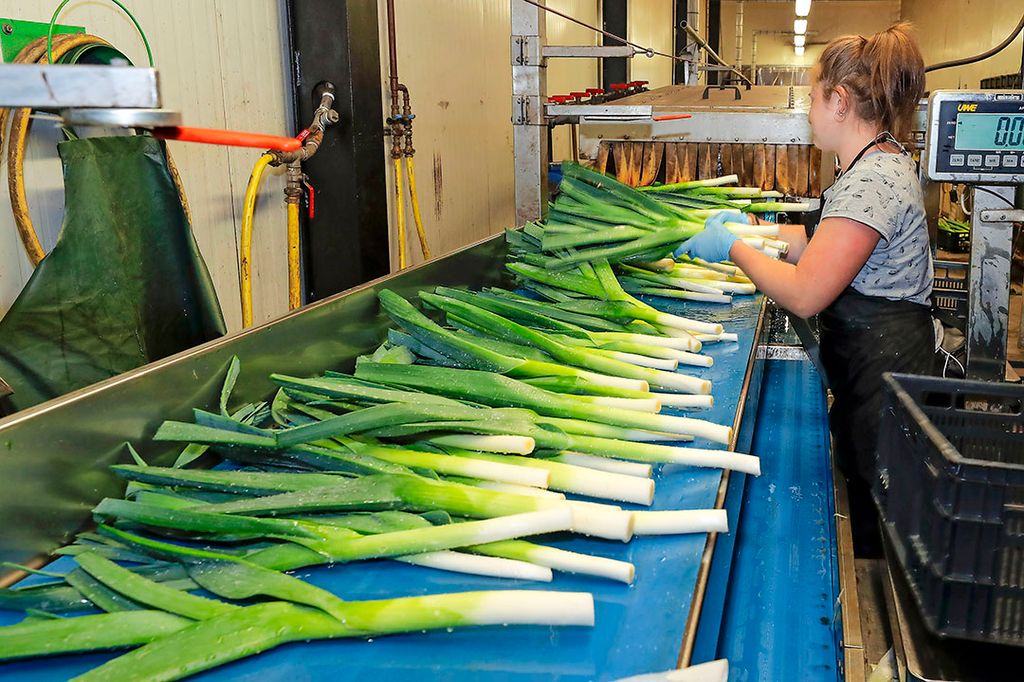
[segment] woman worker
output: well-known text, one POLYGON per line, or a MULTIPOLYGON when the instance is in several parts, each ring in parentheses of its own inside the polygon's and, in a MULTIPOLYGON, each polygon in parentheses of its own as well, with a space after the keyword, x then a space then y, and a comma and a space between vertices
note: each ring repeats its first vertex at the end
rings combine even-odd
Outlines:
POLYGON ((836 459, 849 484, 855 545, 861 555, 878 552, 876 513, 870 497, 871 480, 877 476, 875 465, 883 372, 930 373, 935 341, 930 309, 933 270, 921 188, 914 162, 898 140, 906 139, 912 116, 924 87, 924 63, 907 24, 898 24, 871 37, 847 36, 830 41, 814 68, 809 119, 815 146, 837 155, 842 174, 823 195, 821 220, 809 241, 802 226, 780 225, 780 238, 790 244, 786 262, 771 259, 741 241, 724 227, 725 222, 744 221, 747 217, 737 212, 720 212, 706 221, 705 229, 676 250, 711 262, 730 260, 740 267, 766 295, 801 318, 819 314, 821 359, 835 400, 829 414, 836 459))

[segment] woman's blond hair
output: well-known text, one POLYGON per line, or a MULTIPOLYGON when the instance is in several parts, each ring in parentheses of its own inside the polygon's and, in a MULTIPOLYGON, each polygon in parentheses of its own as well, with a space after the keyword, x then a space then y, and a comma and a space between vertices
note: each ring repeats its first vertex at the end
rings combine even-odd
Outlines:
POLYGON ((851 96, 856 114, 865 121, 878 123, 882 130, 887 130, 900 140, 905 140, 909 134, 913 113, 924 91, 925 77, 923 57, 911 34, 911 25, 903 21, 867 38, 858 35, 836 38, 829 43, 821 54, 816 67, 816 76, 827 98, 841 85, 851 96))

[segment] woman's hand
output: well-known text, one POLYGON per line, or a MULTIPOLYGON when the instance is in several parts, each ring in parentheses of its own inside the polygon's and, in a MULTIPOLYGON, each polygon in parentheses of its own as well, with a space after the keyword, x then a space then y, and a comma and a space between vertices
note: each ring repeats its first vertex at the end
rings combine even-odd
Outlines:
POLYGON ((706 220, 702 231, 680 245, 672 254, 677 257, 684 254, 710 262, 721 262, 730 258, 730 250, 739 237, 725 227, 726 222, 738 222, 745 223, 749 222, 747 215, 737 211, 720 211, 706 220))

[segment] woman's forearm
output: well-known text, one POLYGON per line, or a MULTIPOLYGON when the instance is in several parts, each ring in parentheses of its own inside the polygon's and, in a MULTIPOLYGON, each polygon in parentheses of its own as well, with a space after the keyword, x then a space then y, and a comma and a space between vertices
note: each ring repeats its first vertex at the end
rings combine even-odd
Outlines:
POLYGON ((799 264, 786 263, 770 258, 741 241, 736 241, 729 250, 729 258, 746 273, 760 290, 796 315, 806 318, 819 312, 832 303, 853 280, 863 266, 879 241, 879 233, 870 227, 847 218, 827 218, 819 224, 814 239, 807 242, 799 256, 799 264))
POLYGON ((730 250, 730 258, 755 284, 759 290, 793 313, 806 318, 818 311, 813 311, 803 314, 806 291, 800 284, 796 265, 771 258, 741 241, 737 241, 730 250))

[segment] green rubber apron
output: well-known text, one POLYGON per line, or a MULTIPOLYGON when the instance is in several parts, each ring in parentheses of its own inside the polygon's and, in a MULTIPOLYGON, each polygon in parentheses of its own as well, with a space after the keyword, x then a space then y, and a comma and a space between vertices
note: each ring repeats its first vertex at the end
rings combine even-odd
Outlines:
POLYGON ((169 169, 163 144, 147 135, 69 140, 57 146, 64 170, 65 210, 61 232, 55 247, 39 264, 16 301, 0 322, 0 375, 15 392, 5 400, 7 412, 23 409, 223 335, 226 329, 210 276, 198 249, 169 169))

